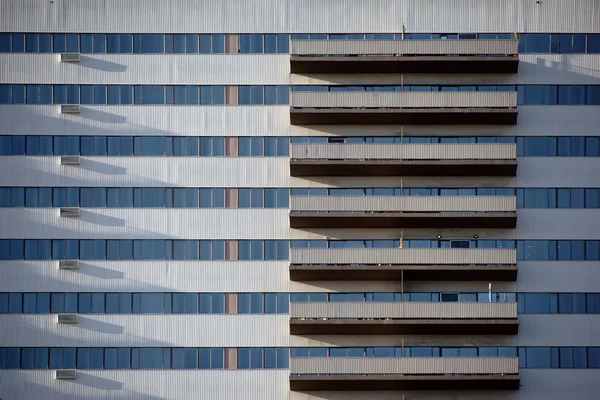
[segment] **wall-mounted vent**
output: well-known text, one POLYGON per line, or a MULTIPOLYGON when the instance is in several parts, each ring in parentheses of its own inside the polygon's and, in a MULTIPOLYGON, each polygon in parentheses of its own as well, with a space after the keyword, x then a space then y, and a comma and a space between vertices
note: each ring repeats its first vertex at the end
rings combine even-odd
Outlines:
POLYGON ((61 207, 60 210, 60 217, 78 218, 80 215, 80 209, 77 207, 61 207))
POLYGON ((60 164, 63 165, 79 166, 81 163, 81 158, 78 156, 61 156, 60 160, 60 164))
POLYGON ((64 114, 79 114, 80 112, 80 105, 76 104, 71 104, 67 105, 61 105, 61 113, 64 114))
POLYGON ((78 315, 76 314, 59 314, 58 317, 57 322, 60 324, 77 324, 78 322, 78 315))
POLYGON ((61 380, 66 379, 64 380, 71 379, 76 379, 76 370, 72 369, 58 369, 60 370, 56 370, 56 374, 55 376, 57 380, 59 379, 61 380))
POLYGON ((79 267, 78 260, 59 260, 58 267, 58 269, 65 270, 70 270, 79 269, 79 267))
POLYGON ((78 53, 61 53, 60 57, 60 61, 62 62, 79 63, 80 61, 80 54, 78 53))

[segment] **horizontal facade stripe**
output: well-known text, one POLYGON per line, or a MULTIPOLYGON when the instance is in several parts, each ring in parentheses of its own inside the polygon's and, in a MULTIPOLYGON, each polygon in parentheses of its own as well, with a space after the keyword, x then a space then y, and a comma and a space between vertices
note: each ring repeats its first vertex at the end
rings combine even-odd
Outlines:
POLYGON ((0 316, 4 328, 2 346, 7 347, 64 347, 94 347, 289 347, 289 314, 273 315, 210 315, 190 314, 168 315, 134 315, 130 314, 112 315, 87 314, 79 316, 77 324, 57 324, 57 315, 4 315, 0 316), (264 331, 263 326, 270 326, 269 333, 264 331), (199 334, 190 335, 191 331, 199 334))
POLYGON ((368 6, 358 0, 347 4, 342 1, 324 4, 318 1, 303 2, 266 0, 256 0, 241 10, 237 2, 230 0, 218 6, 207 0, 198 3, 190 0, 176 0, 167 5, 156 0, 149 3, 138 0, 125 5, 115 0, 99 5, 93 2, 81 4, 57 4, 51 3, 40 5, 33 0, 28 0, 22 10, 14 11, 7 2, 3 7, 2 14, 12 16, 1 19, 0 30, 6 32, 170 32, 252 32, 340 32, 344 33, 365 32, 402 32, 403 20, 409 32, 600 32, 600 24, 594 17, 597 13, 597 4, 592 0, 584 0, 574 9, 563 3, 550 4, 536 12, 536 5, 524 0, 512 0, 507 3, 482 5, 473 0, 434 1, 426 7, 419 8, 420 3, 415 0, 394 1, 390 0, 380 0, 375 4, 368 6), (197 15, 188 13, 190 9, 199 10, 197 15), (465 10, 458 14, 457 9, 465 10))

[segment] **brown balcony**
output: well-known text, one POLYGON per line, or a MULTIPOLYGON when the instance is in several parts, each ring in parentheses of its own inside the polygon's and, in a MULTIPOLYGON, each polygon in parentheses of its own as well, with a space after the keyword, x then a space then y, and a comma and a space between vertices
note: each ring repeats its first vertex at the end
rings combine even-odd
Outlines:
POLYGON ((515 249, 462 249, 430 248, 418 249, 384 248, 380 249, 373 248, 312 249, 291 248, 290 280, 295 281, 393 281, 408 280, 431 281, 516 281, 518 269, 515 249))
POLYGON ((323 143, 305 144, 291 144, 290 175, 296 177, 325 176, 516 176, 517 165, 516 154, 516 144, 369 144, 343 144, 323 143))
POLYGON ((517 40, 345 40, 341 41, 329 40, 292 40, 290 62, 291 72, 295 74, 358 74, 391 73, 488 73, 511 74, 518 72, 517 40))
POLYGON ((394 302, 291 302, 290 333, 296 335, 393 335, 397 334, 490 335, 513 335, 518 333, 517 304, 505 302, 394 302))
POLYGON ((290 389, 294 391, 342 391, 421 390, 518 390, 520 381, 517 357, 444 357, 440 358, 400 357, 385 358, 323 357, 313 358, 290 358, 290 389))
POLYGON ((400 92, 293 92, 290 113, 290 122, 294 125, 472 125, 516 125, 518 112, 516 92, 400 92))
POLYGON ((290 227, 299 229, 320 228, 437 228, 441 229, 454 228, 516 228, 516 196, 291 196, 290 227))

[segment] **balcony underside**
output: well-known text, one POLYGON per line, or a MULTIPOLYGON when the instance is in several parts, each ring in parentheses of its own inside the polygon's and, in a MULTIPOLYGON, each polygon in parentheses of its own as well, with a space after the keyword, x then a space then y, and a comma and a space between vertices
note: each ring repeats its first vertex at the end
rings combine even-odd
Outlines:
POLYGON ((381 212, 377 213, 367 212, 346 213, 326 212, 298 212, 290 214, 290 227, 299 229, 314 228, 367 228, 371 229, 422 228, 436 228, 440 229, 455 228, 471 229, 484 228, 492 228, 507 229, 516 228, 517 212, 495 213, 468 213, 464 212, 458 213, 414 212, 407 213, 399 212, 381 212))
POLYGON ((518 73, 519 56, 316 56, 290 56, 291 73, 300 74, 358 74, 381 73, 469 73, 500 73, 505 74, 518 73))
POLYGON ((520 380, 519 374, 514 375, 479 375, 457 376, 435 375, 379 375, 357 376, 290 376, 290 390, 295 391, 367 391, 400 390, 519 390, 520 380))
POLYGON ((350 109, 342 109, 326 108, 322 109, 302 108, 292 108, 290 112, 290 124, 295 125, 516 125, 518 112, 516 108, 386 108, 366 109, 362 108, 350 109))
POLYGON ((518 320, 514 319, 406 319, 384 320, 332 320, 312 319, 308 320, 290 319, 290 333, 294 335, 365 335, 426 334, 459 335, 514 335, 518 333, 518 320))
POLYGON ((421 265, 410 266, 392 265, 360 266, 338 265, 321 266, 311 265, 290 265, 290 281, 398 281, 402 279, 408 281, 516 281, 518 269, 517 265, 505 266, 467 266, 421 265))
POLYGON ((303 160, 293 159, 290 163, 290 174, 294 177, 327 176, 458 176, 516 176, 517 166, 517 160, 427 160, 423 161, 387 160, 303 160))

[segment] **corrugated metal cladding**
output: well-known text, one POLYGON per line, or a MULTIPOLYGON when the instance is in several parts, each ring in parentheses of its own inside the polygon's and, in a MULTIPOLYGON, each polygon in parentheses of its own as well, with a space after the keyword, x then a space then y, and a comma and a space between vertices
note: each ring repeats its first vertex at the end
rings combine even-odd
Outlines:
MULTIPOLYGON (((152 400, 180 400, 184 398, 198 398, 216 400, 285 400, 289 398, 289 370, 268 370, 178 370, 77 370, 77 379, 70 381, 58 381, 54 379, 54 370, 2 370, 2 381, 0 387, 0 395, 9 400, 29 400, 37 398, 46 400, 108 399, 131 400, 147 399, 152 400)), ((200 331, 191 334, 201 334, 200 331)))
POLYGON ((229 293, 248 292, 286 292, 290 291, 289 272, 289 262, 285 261, 98 261, 80 261, 78 270, 58 270, 58 261, 47 261, 16 260, 0 262, 0 293, 18 290, 24 292, 225 292, 229 293))
POLYGON ((0 65, 10 65, 12 68, 3 68, 0 72, 0 81, 13 83, 92 84, 157 84, 180 85, 192 84, 209 85, 262 85, 289 84, 290 78, 289 54, 239 54, 235 55, 223 54, 199 55, 181 54, 89 54, 81 55, 79 63, 60 63, 60 54, 0 54, 0 65))
POLYGON ((275 106, 244 105, 212 106, 155 106, 146 105, 124 106, 100 106, 82 105, 80 114, 60 114, 60 105, 33 106, 29 105, 1 105, 0 110, 0 120, 4 121, 0 129, 0 134, 77 135, 170 136, 288 136, 290 129, 289 107, 285 105, 275 106))
POLYGON ((525 346, 598 346, 598 333, 600 330, 600 320, 597 315, 589 314, 561 314, 557 315, 547 314, 532 315, 519 315, 519 334, 517 337, 517 344, 525 346))
POLYGON ((59 347, 63 346, 94 347, 264 347, 289 346, 289 318, 288 314, 274 315, 270 314, 258 315, 247 314, 241 315, 181 314, 152 315, 128 314, 107 315, 99 314, 79 315, 78 324, 57 324, 57 316, 54 314, 46 315, 11 315, 3 316, 3 335, 2 346, 13 347, 59 347), (262 328, 269 325, 268 331, 262 328))
POLYGON ((575 7, 570 2, 550 1, 543 3, 527 0, 480 1, 476 0, 337 0, 324 2, 319 0, 253 0, 242 3, 232 0, 215 2, 210 0, 139 0, 123 2, 118 0, 53 1, 27 0, 19 3, 19 8, 12 0, 3 0, 0 4, 0 31, 71 32, 210 32, 236 33, 287 32, 341 33, 364 32, 401 32, 403 23, 408 32, 600 32, 600 5, 594 0, 578 0, 575 7))
POLYGON ((1 208, 0 213, 0 238, 66 238, 75 239, 79 238, 130 239, 286 239, 290 237, 288 225, 282 222, 288 219, 288 209, 222 209, 217 208, 209 209, 180 209, 140 209, 115 208, 111 209, 83 209, 79 218, 67 218, 59 216, 58 208, 49 209, 17 208, 1 208))
POLYGON ((522 292, 597 292, 600 280, 600 268, 598 268, 598 262, 590 261, 560 261, 549 263, 545 261, 520 261, 519 267, 518 279, 516 283, 516 290, 522 292))

